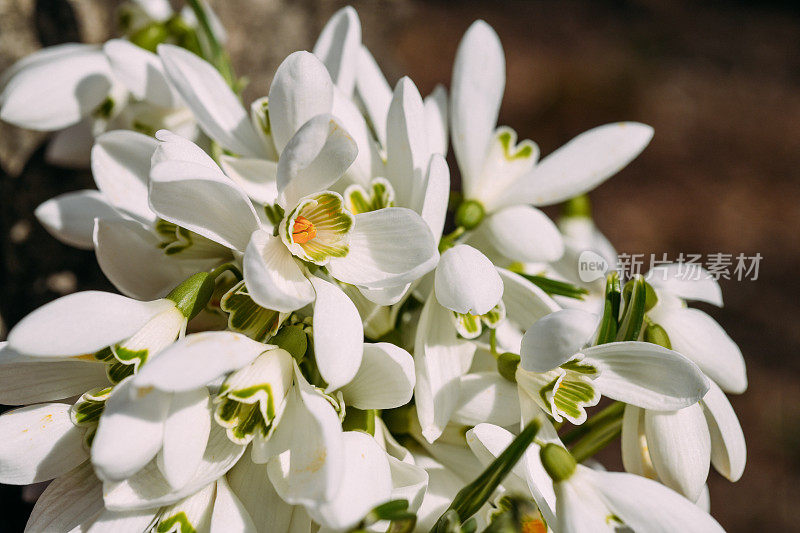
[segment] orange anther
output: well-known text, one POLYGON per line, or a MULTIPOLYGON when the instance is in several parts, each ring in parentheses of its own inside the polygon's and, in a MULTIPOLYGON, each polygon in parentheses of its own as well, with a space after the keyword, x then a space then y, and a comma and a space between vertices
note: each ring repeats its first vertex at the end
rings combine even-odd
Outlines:
POLYGON ((303 244, 310 241, 316 237, 316 229, 313 223, 304 217, 298 216, 294 221, 292 232, 294 242, 298 244, 303 244))

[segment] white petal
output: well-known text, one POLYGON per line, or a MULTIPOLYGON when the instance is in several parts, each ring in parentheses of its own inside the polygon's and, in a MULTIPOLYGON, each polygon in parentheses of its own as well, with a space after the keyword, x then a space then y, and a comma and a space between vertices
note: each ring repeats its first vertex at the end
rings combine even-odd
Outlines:
POLYGON ((166 108, 174 108, 182 105, 182 101, 167 79, 163 66, 158 56, 126 40, 120 39, 111 39, 104 44, 103 50, 108 59, 115 77, 124 84, 129 91, 138 99, 154 105, 166 108))
POLYGON ((199 388, 230 372, 248 364, 271 347, 252 340, 241 334, 228 331, 209 331, 189 335, 171 345, 159 353, 158 357, 150 361, 140 369, 133 379, 136 388, 147 390, 150 386, 163 391, 184 392, 199 388))
POLYGON ((555 261, 564 254, 564 244, 561 234, 556 226, 545 213, 529 205, 515 205, 504 208, 489 216, 485 222, 485 227, 489 234, 492 244, 504 255, 513 261, 528 262, 546 262, 555 261))
POLYGON ((120 295, 95 291, 84 291, 62 297, 41 307, 27 316, 10 331, 8 338, 9 346, 18 352, 33 356, 70 356, 90 354, 133 335, 154 316, 174 306, 173 302, 166 300, 146 302, 137 301, 120 295))
POLYGON ((579 352, 584 345, 589 341, 597 326, 597 317, 593 314, 578 310, 566 309, 554 312, 543 317, 530 327, 526 332, 522 340, 521 357, 521 365, 524 370, 536 372, 546 372, 566 362, 579 352))
POLYGON ((279 194, 279 202, 288 210, 292 209, 302 197, 328 189, 348 169, 355 159, 358 149, 353 139, 330 114, 323 114, 313 117, 301 126, 282 151, 277 168, 277 186, 279 194))
POLYGON ((225 173, 245 191, 249 197, 259 203, 266 205, 273 205, 277 200, 278 195, 277 184, 277 163, 263 159, 241 158, 236 158, 222 154, 220 158, 220 163, 225 173))
POLYGON ((321 376, 328 385, 327 391, 336 390, 351 381, 358 371, 362 361, 363 326, 358 311, 352 301, 337 286, 313 275, 309 280, 316 294, 313 317, 314 323, 313 332, 316 362, 321 376))
POLYGON ((69 414, 70 406, 62 403, 50 403, 25 407, 9 411, 0 416, 0 433, 3 437, 0 441, 0 483, 20 485, 50 480, 67 472, 84 462, 88 457, 83 445, 84 430, 74 425, 69 414))
POLYGON ((386 146, 388 110, 392 99, 392 90, 372 55, 366 47, 362 45, 359 50, 358 63, 358 72, 356 82, 357 93, 372 124, 379 142, 384 147, 386 146))
POLYGON ((352 138, 358 147, 358 152, 353 163, 344 174, 343 178, 350 182, 367 186, 373 177, 383 174, 384 162, 380 149, 359 107, 337 87, 334 87, 334 95, 332 113, 337 121, 352 138))
POLYGON ((211 433, 203 459, 190 481, 182 489, 173 490, 160 472, 155 461, 151 461, 147 466, 132 477, 118 483, 106 482, 103 487, 103 493, 106 508, 112 510, 132 510, 154 508, 174 503, 196 492, 226 473, 239 459, 245 451, 245 447, 233 443, 228 439, 224 428, 212 423, 211 433))
POLYGON ((408 511, 415 512, 420 508, 428 486, 428 482, 429 478, 427 472, 421 467, 400 460, 390 455, 387 455, 391 471, 392 487, 391 499, 394 500, 400 499, 405 500, 409 503, 408 511))
POLYGON ((427 170, 431 154, 428 145, 425 114, 423 101, 414 83, 407 77, 403 77, 396 85, 388 112, 387 127, 387 141, 386 150, 387 154, 386 175, 394 187, 397 205, 406 206, 411 205, 412 193, 416 183, 422 181, 427 170))
POLYGON ((449 249, 442 254, 435 272, 435 288, 436 298, 441 305, 457 313, 466 314, 482 315, 488 312, 500 302, 503 292, 503 282, 491 261, 479 251, 468 245, 460 244, 449 249))
POLYGON ((211 422, 208 392, 204 387, 193 391, 173 394, 164 423, 163 446, 158 455, 158 466, 168 483, 175 489, 179 489, 188 483, 200 464, 209 438, 211 422))
POLYGON ((458 406, 460 391, 460 377, 466 372, 475 350, 475 344, 458 338, 451 316, 451 312, 438 304, 432 293, 426 302, 420 315, 414 350, 416 378, 415 395, 416 407, 422 434, 428 442, 433 442, 439 437, 458 406))
POLYGON ((715 383, 711 381, 709 391, 700 402, 703 407, 711 438, 711 461, 715 468, 724 476, 731 481, 738 481, 744 471, 746 460, 746 445, 744 436, 736 414, 722 391, 715 383))
POLYGON ((156 139, 161 141, 152 157, 151 163, 151 167, 160 162, 174 160, 194 163, 202 165, 215 170, 220 170, 214 159, 195 143, 182 135, 177 134, 165 129, 157 131, 155 135, 156 139))
POLYGON ((192 231, 232 249, 244 251, 252 232, 259 228, 259 220, 247 195, 220 171, 193 162, 165 161, 153 166, 150 176, 150 206, 162 218, 192 231))
POLYGON ((687 300, 703 301, 720 307, 724 306, 720 286, 710 273, 698 265, 694 264, 674 264, 656 266, 648 272, 646 279, 653 287, 687 300))
POLYGON ((264 146, 253 127, 249 115, 217 70, 210 64, 193 53, 173 45, 163 44, 158 46, 158 52, 170 81, 194 115, 203 131, 222 146, 237 154, 247 157, 259 157, 265 153, 264 146))
POLYGON ((154 509, 149 509, 133 511, 110 511, 104 509, 92 522, 86 533, 105 533, 112 531, 115 533, 140 533, 147 530, 156 517, 158 511, 154 509))
POLYGON ((107 97, 112 85, 110 68, 105 56, 97 46, 86 45, 61 49, 56 53, 49 53, 27 63, 9 79, 0 95, 0 119, 23 128, 46 131, 58 130, 77 123, 97 108, 107 97))
POLYGON ((693 533, 711 533, 724 531, 712 517, 694 504, 670 489, 654 481, 633 474, 592 471, 585 469, 594 480, 609 508, 634 530, 658 533, 671 533, 677 531, 693 533))
POLYGON ((585 531, 613 533, 617 530, 616 524, 608 519, 611 513, 593 485, 583 472, 592 471, 582 465, 578 465, 578 470, 566 481, 554 484, 557 505, 556 509, 557 521, 555 522, 556 530, 562 533, 580 533, 585 531))
POLYGON ((480 178, 489 143, 495 127, 505 85, 505 62, 503 50, 498 37, 494 30, 484 21, 478 20, 470 26, 459 45, 454 64, 451 88, 450 118, 451 122, 453 147, 462 175, 465 197, 470 198, 480 178))
POLYGON ((428 487, 421 506, 417 512, 417 527, 421 531, 427 531, 431 529, 442 514, 449 506, 455 496, 464 485, 464 481, 454 473, 428 456, 416 457, 418 465, 423 467, 428 474, 428 487))
POLYGON ((391 306, 401 301, 407 294, 412 284, 406 284, 382 289, 372 289, 358 288, 359 293, 370 302, 382 306, 391 306))
POLYGON ((651 318, 665 329, 669 337, 673 349, 686 356, 699 366, 708 377, 713 380, 725 391, 733 393, 743 393, 747 387, 747 377, 744 359, 739 348, 718 323, 703 311, 687 308, 676 308, 664 309, 660 312, 654 308, 655 313, 650 314, 651 318))
POLYGON ((417 214, 409 209, 393 207, 356 215, 350 235, 349 252, 345 258, 331 258, 328 268, 332 276, 341 281, 368 288, 385 288, 400 285, 414 281, 433 269, 438 259, 438 253, 434 238, 424 220, 417 214))
POLYGON ((414 205, 419 207, 419 213, 428 225, 437 242, 440 240, 444 227, 449 199, 450 187, 450 173, 445 158, 439 154, 433 154, 430 160, 424 185, 419 188, 419 193, 415 192, 415 198, 422 197, 420 202, 415 201, 414 205))
POLYGON ((95 218, 120 218, 119 213, 109 204, 107 200, 100 192, 93 190, 81 190, 60 195, 50 199, 38 206, 35 211, 35 216, 48 232, 60 241, 72 246, 83 249, 93 249, 93 244, 92 236, 95 218))
POLYGON ((646 438, 644 432, 644 416, 645 410, 631 405, 625 405, 621 438, 621 450, 622 460, 625 470, 630 473, 642 476, 655 477, 650 460, 646 438))
POLYGON ((696 404, 677 411, 659 412, 649 410, 645 411, 644 422, 649 454, 659 479, 663 484, 682 494, 692 501, 697 501, 705 485, 710 465, 711 444, 707 422, 700 405, 696 404))
POLYGON ((131 476, 143 468, 160 450, 163 440, 163 426, 170 404, 170 395, 156 390, 141 394, 135 392, 132 378, 128 378, 116 386, 106 402, 92 445, 92 462, 99 478, 110 481, 119 481, 131 476))
POLYGON ((273 532, 286 533, 291 531, 293 516, 302 507, 296 507, 284 502, 276 492, 268 478, 267 465, 253 463, 249 457, 244 457, 230 470, 227 476, 230 488, 237 497, 257 528, 260 533, 269 533, 273 532))
POLYGON ((576 137, 560 148, 540 161, 531 172, 519 178, 505 193, 498 203, 505 206, 528 203, 540 206, 554 204, 590 191, 621 170, 645 148, 653 136, 653 129, 649 126, 633 122, 626 122, 599 126, 576 137))
POLYGON ((40 358, 31 357, 18 354, 9 348, 3 341, 0 345, 0 404, 9 405, 20 405, 57 400, 82 394, 92 388, 109 385, 105 370, 105 365, 97 362, 77 361, 44 361, 40 358))
POLYGON ((521 331, 525 331, 529 328, 538 320, 544 316, 560 309, 558 304, 540 288, 521 276, 505 269, 497 268, 504 285, 503 302, 506 308, 507 319, 515 324, 521 331))
POLYGON ((94 120, 90 115, 77 123, 62 130, 55 132, 48 142, 45 154, 45 159, 49 164, 68 168, 85 169, 90 167, 90 154, 94 139, 94 120))
POLYGON ((98 263, 103 272, 119 291, 130 297, 145 300, 161 298, 192 274, 212 268, 223 260, 225 249, 220 246, 220 258, 185 260, 175 256, 167 256, 159 245, 161 240, 138 222, 124 219, 110 220, 97 219, 94 236, 95 250, 98 263))
POLYGON ((709 381, 692 362, 678 353, 654 344, 632 341, 630 342, 617 342, 596 346, 582 350, 586 357, 600 362, 602 366, 600 375, 593 382, 605 396, 644 408, 665 411, 681 409, 697 402, 708 391, 709 381))
POLYGON ((349 5, 337 11, 328 21, 319 36, 313 48, 313 53, 325 64, 334 84, 348 96, 352 94, 354 88, 358 62, 358 53, 361 46, 361 25, 356 11, 349 5))
POLYGON ((363 358, 358 372, 352 380, 341 389, 346 403, 358 409, 389 409, 399 407, 408 403, 411 399, 416 379, 414 371, 414 361, 410 354, 401 348, 389 343, 364 343, 363 348, 363 358))
POLYGON ((105 133, 98 137, 92 150, 92 173, 98 187, 111 205, 136 219, 146 223, 155 223, 156 217, 149 207, 147 183, 151 165, 151 159, 158 145, 158 141, 151 137, 132 131, 118 130, 105 133))
POLYGON ((269 114, 272 136, 279 154, 301 126, 315 115, 331 113, 333 102, 333 82, 324 64, 310 52, 300 51, 288 56, 278 67, 269 90, 269 114))
POLYGON ((92 522, 93 518, 103 510, 102 485, 95 475, 90 463, 86 461, 83 465, 56 479, 48 486, 39 498, 26 525, 25 531, 30 533, 47 532, 64 532, 81 531, 92 522))
POLYGON ((245 281, 249 292, 254 301, 263 307, 283 312, 291 312, 304 306, 314 300, 314 289, 301 268, 279 237, 273 236, 265 231, 258 231, 253 234, 245 252, 243 268, 245 281))
POLYGON ((349 431, 342 434, 345 453, 343 457, 344 469, 338 490, 333 498, 320 505, 308 508, 309 513, 314 520, 324 526, 339 530, 347 530, 354 526, 373 508, 390 500, 392 489, 390 469, 386 453, 369 434, 358 431, 349 431))
POLYGON ((509 427, 519 423, 520 419, 519 403, 517 397, 517 389, 515 385, 495 372, 471 373, 461 377, 459 407, 452 415, 452 421, 468 426, 472 426, 484 422, 498 426, 509 427))
POLYGON ((315 505, 334 498, 339 487, 344 473, 344 443, 340 421, 331 404, 306 381, 295 364, 295 387, 289 392, 283 417, 271 439, 276 441, 275 447, 286 448, 268 462, 269 479, 282 499, 290 504, 315 505))
POLYGON ((241 502, 232 491, 224 477, 217 480, 216 492, 209 533, 222 533, 233 531, 240 533, 254 533, 258 531, 249 514, 241 502))
POLYGON ((437 84, 432 92, 424 100, 426 121, 428 134, 428 141, 431 152, 445 156, 448 150, 448 109, 447 92, 443 85, 437 84))

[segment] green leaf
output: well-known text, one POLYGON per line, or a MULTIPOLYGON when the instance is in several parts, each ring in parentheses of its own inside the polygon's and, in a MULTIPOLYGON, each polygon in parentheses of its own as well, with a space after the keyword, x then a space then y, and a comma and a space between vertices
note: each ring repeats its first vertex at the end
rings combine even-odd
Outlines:
POLYGON ((588 290, 570 283, 541 276, 520 273, 524 278, 533 283, 550 295, 558 295, 580 300, 583 300, 584 295, 588 294, 588 290))
POLYGON ((641 331, 646 310, 646 284, 642 276, 638 275, 626 284, 623 294, 625 305, 622 319, 615 340, 618 341, 633 341, 637 340, 641 331))
POLYGON ((605 300, 603 314, 596 344, 600 345, 611 342, 615 339, 619 326, 619 314, 621 297, 620 282, 618 272, 612 272, 606 277, 605 300))
POLYGON ((540 428, 539 420, 533 420, 523 430, 499 456, 472 482, 461 490, 456 496, 447 511, 439 519, 432 529, 430 533, 443 533, 451 531, 450 526, 454 511, 456 517, 464 522, 475 514, 480 508, 491 496, 520 459, 534 439, 540 428))

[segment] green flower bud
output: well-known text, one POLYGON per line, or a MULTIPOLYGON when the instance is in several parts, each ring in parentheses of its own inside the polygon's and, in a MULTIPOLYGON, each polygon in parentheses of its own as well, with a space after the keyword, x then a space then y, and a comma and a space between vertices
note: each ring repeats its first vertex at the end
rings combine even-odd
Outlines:
POLYGON ((651 323, 646 328, 644 334, 644 340, 647 342, 659 345, 666 348, 671 349, 671 342, 667 333, 663 327, 657 324, 651 323))
POLYGON ((540 457, 543 465, 548 474, 554 482, 559 482, 567 480, 572 476, 576 469, 577 462, 567 449, 553 443, 546 443, 540 452, 540 457))
POLYGON ((563 205, 562 217, 566 218, 573 217, 580 217, 591 218, 592 216, 591 202, 587 194, 582 194, 584 195, 577 196, 566 201, 563 205))
POLYGON ((502 377, 511 382, 516 383, 516 378, 515 376, 517 368, 520 362, 520 355, 510 352, 501 353, 497 360, 497 370, 502 377))
POLYGON ((129 38, 132 43, 148 51, 155 53, 158 45, 166 41, 169 36, 169 32, 165 25, 154 21, 153 23, 146 25, 132 33, 129 38))
POLYGON ((304 358, 308 344, 307 336, 303 329, 302 325, 290 325, 280 329, 276 335, 269 340, 269 344, 277 345, 288 352, 299 362, 304 358))
POLYGON ((204 309, 212 297, 215 287, 215 280, 216 276, 207 272, 200 272, 189 277, 169 293, 166 298, 175 302, 176 306, 189 321, 204 309))
POLYGON ((482 221, 485 217, 485 210, 480 202, 473 200, 468 200, 461 203, 458 208, 455 215, 455 224, 467 230, 475 229, 482 221))

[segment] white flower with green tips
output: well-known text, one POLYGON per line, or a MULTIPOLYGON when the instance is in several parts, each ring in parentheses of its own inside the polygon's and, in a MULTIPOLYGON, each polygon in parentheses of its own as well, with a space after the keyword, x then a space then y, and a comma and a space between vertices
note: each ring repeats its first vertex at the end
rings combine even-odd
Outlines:
POLYGON ((709 387, 708 380, 695 364, 681 354, 651 343, 634 341, 615 342, 590 346, 598 324, 597 316, 578 310, 561 310, 543 317, 525 332, 521 345, 521 361, 516 373, 516 379, 522 393, 526 394, 557 421, 566 419, 575 424, 582 424, 586 419, 585 408, 596 405, 603 396, 648 409, 659 411, 670 411, 693 405, 705 395, 709 387))
POLYGON ((490 26, 482 21, 477 21, 468 29, 459 46, 453 70, 450 109, 450 120, 454 152, 461 171, 465 201, 456 220, 467 229, 477 228, 479 235, 512 261, 532 262, 557 260, 564 252, 564 244, 557 228, 544 213, 535 207, 555 204, 591 190, 624 167, 643 150, 653 135, 651 127, 637 123, 618 123, 598 127, 580 135, 538 163, 539 148, 529 140, 517 143, 516 133, 508 127, 495 128, 505 85, 505 59, 498 36, 490 26))

